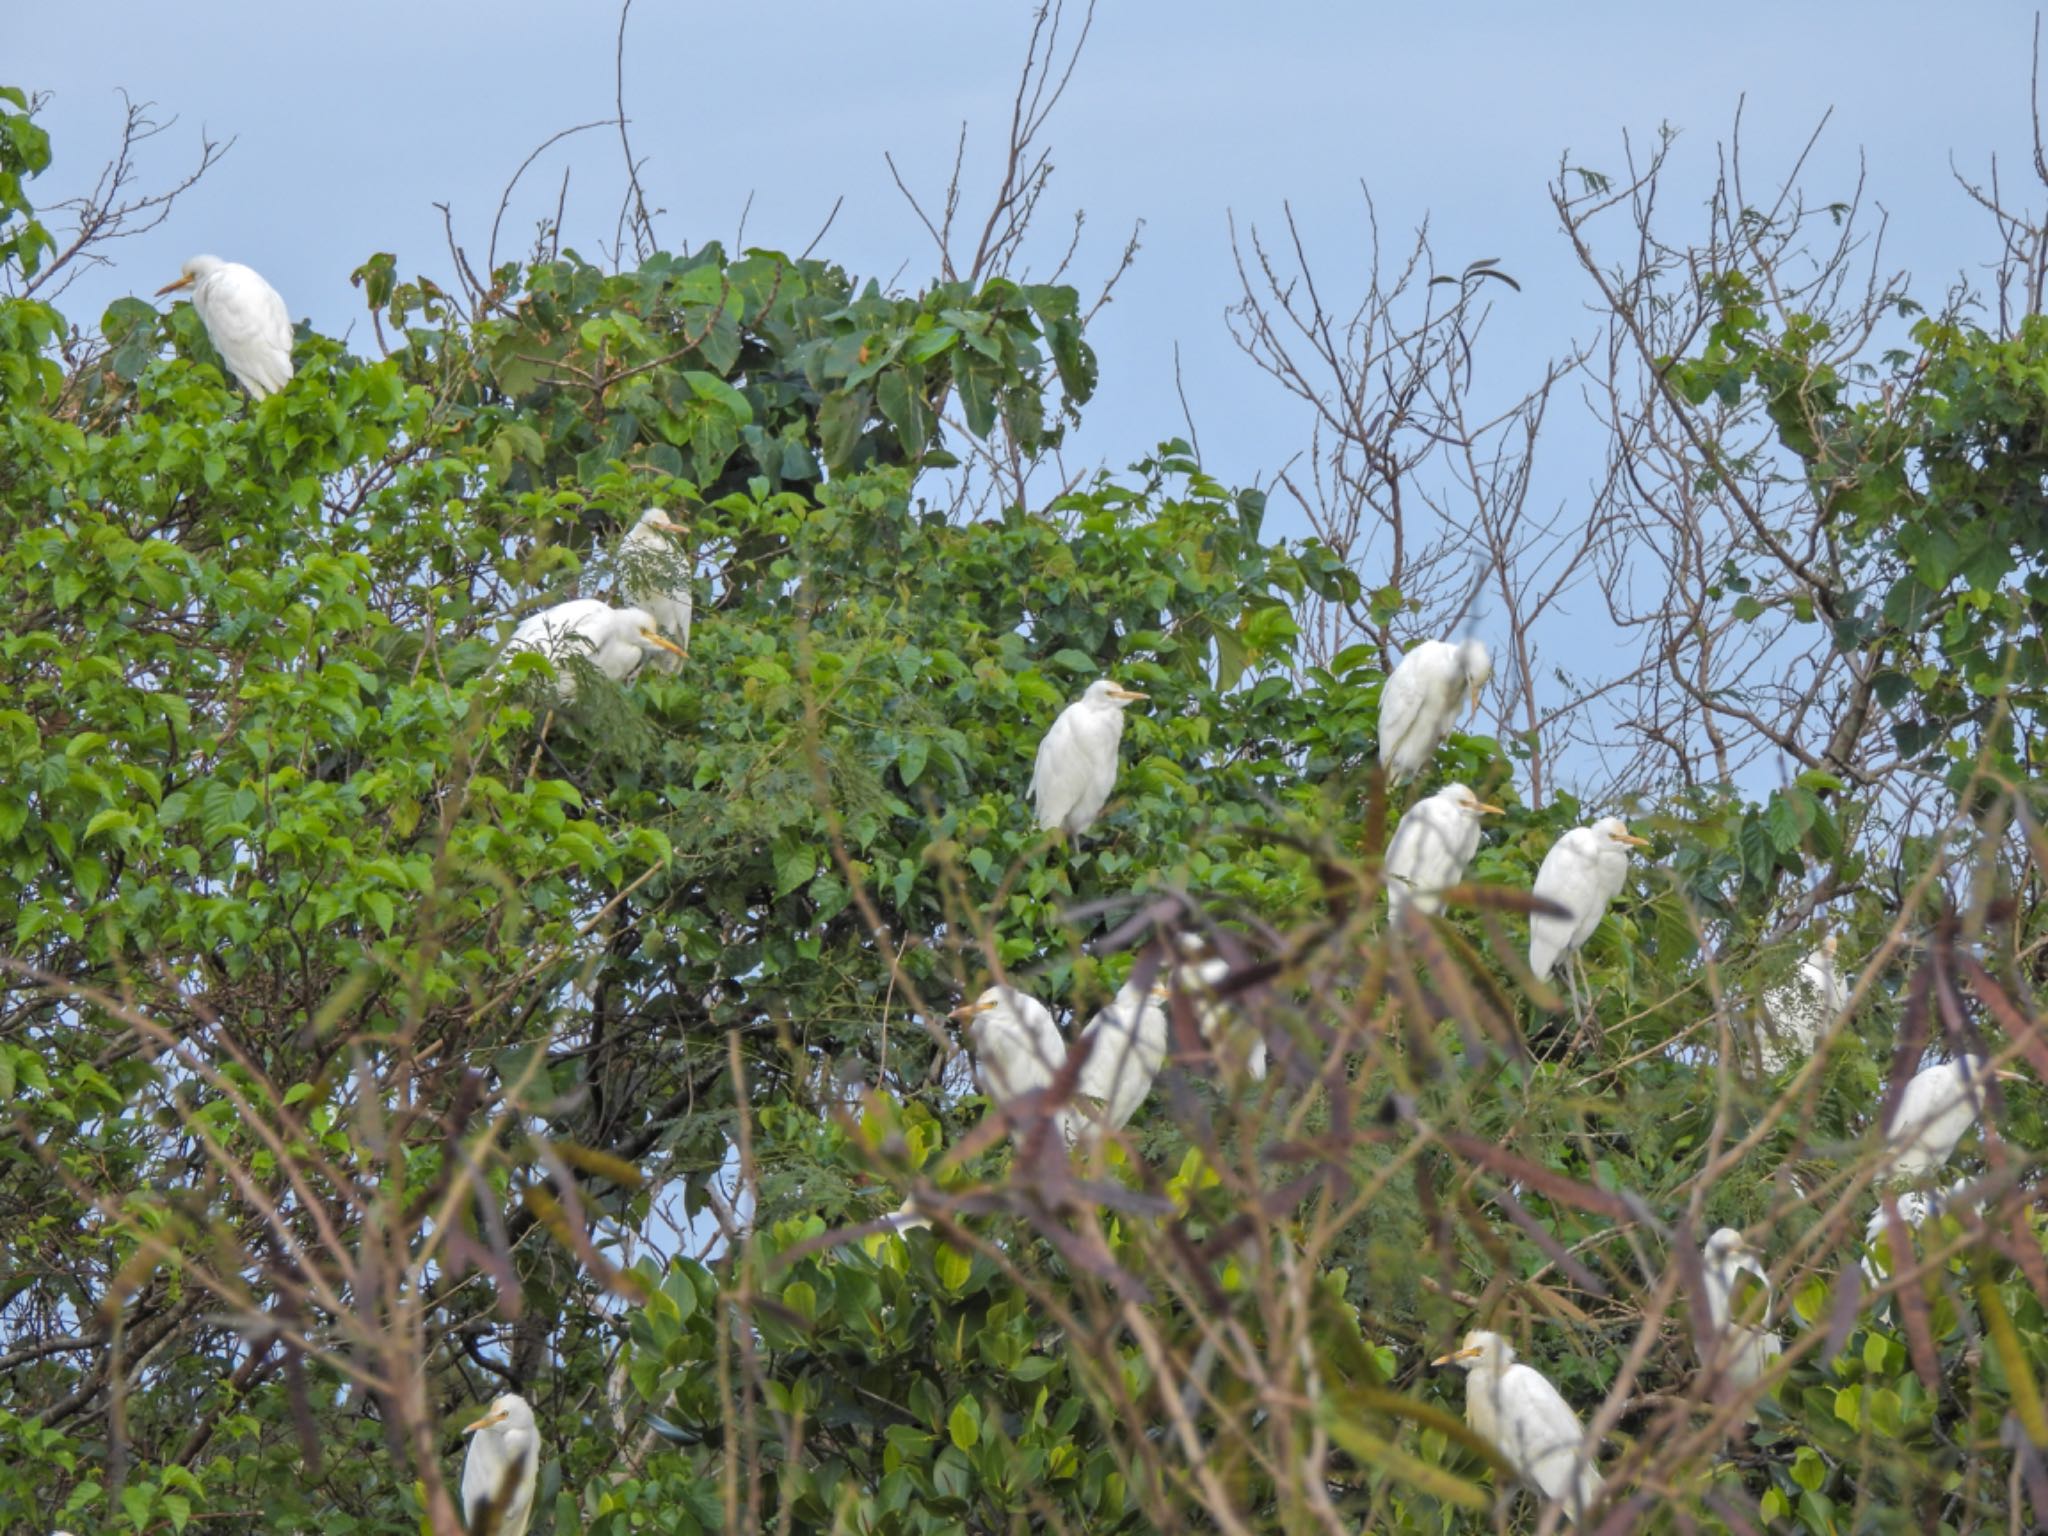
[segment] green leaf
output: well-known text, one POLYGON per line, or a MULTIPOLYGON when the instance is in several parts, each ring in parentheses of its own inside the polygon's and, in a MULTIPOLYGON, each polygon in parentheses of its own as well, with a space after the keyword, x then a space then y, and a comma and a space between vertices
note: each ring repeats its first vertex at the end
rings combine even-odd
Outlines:
POLYGON ((773 847, 774 881, 774 895, 778 898, 787 895, 807 883, 817 870, 818 854, 816 848, 795 833, 778 836, 773 847))
POLYGON ((980 1440, 981 1415, 978 1403, 971 1397, 962 1397, 954 1406, 947 1420, 948 1435, 954 1446, 963 1451, 971 1450, 980 1440))
POLYGON ((930 748, 929 741, 921 735, 909 738, 900 747, 897 757, 898 772, 904 785, 908 787, 915 784, 925 770, 930 748))

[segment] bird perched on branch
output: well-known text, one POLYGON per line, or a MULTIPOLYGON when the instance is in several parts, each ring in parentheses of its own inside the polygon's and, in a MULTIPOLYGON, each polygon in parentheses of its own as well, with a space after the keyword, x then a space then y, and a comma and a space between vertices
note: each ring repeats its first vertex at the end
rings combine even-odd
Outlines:
POLYGON ((1074 1127, 1083 1140, 1098 1140, 1104 1130, 1122 1130, 1146 1099, 1164 1061, 1168 1040, 1168 1021, 1164 1006, 1170 990, 1162 978, 1142 991, 1127 981, 1081 1033, 1079 1047, 1087 1051, 1076 1082, 1075 1099, 1084 1101, 1081 1123, 1074 1127))
POLYGON ((534 1413, 524 1398, 514 1393, 496 1397, 485 1415, 462 1432, 472 1437, 463 1467, 461 1490, 464 1523, 473 1536, 524 1536, 531 1519, 538 1469, 540 1445, 534 1413))
POLYGON ((1547 980, 1561 957, 1576 954, 1592 936, 1627 879, 1629 847, 1649 847, 1648 840, 1631 834, 1621 817, 1607 817, 1563 834, 1546 854, 1535 879, 1533 893, 1563 907, 1569 916, 1532 913, 1529 964, 1537 980, 1547 980))
POLYGON ((1460 882, 1479 844, 1482 816, 1503 814, 1501 808, 1482 801, 1463 784, 1452 784, 1412 805, 1400 820, 1389 843, 1383 866, 1390 914, 1397 917, 1404 906, 1412 903, 1420 912, 1433 913, 1441 911, 1441 891, 1460 882))
POLYGON ((1770 1329, 1773 1293, 1761 1256, 1732 1228, 1722 1227, 1709 1236, 1702 1253, 1707 1308, 1714 1332, 1712 1337, 1698 1342, 1703 1364, 1719 1359, 1725 1381, 1738 1390, 1745 1390, 1761 1379, 1784 1349, 1782 1339, 1770 1329), (1762 1289, 1762 1303, 1751 1322, 1738 1290, 1738 1281, 1746 1272, 1762 1289))
MULTIPOLYGON (((962 1026, 983 1092, 1003 1109, 1025 1095, 1049 1087, 1066 1060, 1066 1045, 1048 1009, 1038 999, 1001 985, 988 987, 978 998, 953 1011, 949 1017, 962 1026)), ((1066 1140, 1071 1141, 1076 1131, 1070 1111, 1060 1110, 1058 1127, 1066 1140)))
MULTIPOLYGON (((1962 1139, 1976 1126, 1984 1110, 1987 1087, 1994 1073, 1980 1056, 1966 1054, 1953 1061, 1927 1066, 1906 1083, 1885 1132, 1885 1151, 1879 1177, 1900 1181, 1921 1180, 1943 1167, 1962 1139)), ((2005 1072, 1996 1074, 2001 1080, 2016 1081, 2016 1074, 2005 1072)))
POLYGON ((1491 1443, 1522 1480, 1547 1498, 1560 1501, 1574 1521, 1581 1522, 1604 1488, 1580 1420, 1552 1383, 1536 1369, 1517 1361, 1515 1351, 1503 1338, 1486 1330, 1474 1330, 1466 1335, 1461 1348, 1432 1362, 1436 1366, 1456 1364, 1466 1371, 1466 1419, 1474 1431, 1491 1443))
POLYGON ((1041 829, 1062 829, 1071 835, 1080 833, 1096 820, 1114 788, 1118 773, 1118 750, 1124 726, 1124 709, 1147 696, 1100 678, 1058 716, 1039 746, 1029 790, 1041 829))
POLYGON ((1424 641, 1408 651, 1384 686, 1380 702, 1378 734, 1380 764, 1390 782, 1399 784, 1416 776, 1451 732, 1467 699, 1475 711, 1492 669, 1486 645, 1474 637, 1455 644, 1436 640, 1424 641))
POLYGON ((1834 934, 1825 935, 1820 945, 1806 955, 1787 983, 1764 992, 1762 1026, 1758 1032, 1759 1065, 1771 1075, 1811 1056, 1825 1031, 1839 1016, 1847 1001, 1848 991, 1836 969, 1838 942, 1834 934))
POLYGON ((253 399, 260 400, 282 389, 292 376, 292 326, 284 301, 275 289, 249 266, 208 255, 196 255, 183 263, 180 278, 156 291, 158 297, 189 289, 191 301, 211 341, 232 374, 253 399))
POLYGON ((616 682, 625 682, 648 657, 662 653, 684 656, 682 649, 659 633, 653 615, 641 607, 615 608, 601 600, 584 598, 559 603, 528 617, 519 624, 505 647, 505 655, 526 651, 546 656, 558 669, 558 691, 563 698, 574 697, 575 681, 564 665, 573 658, 584 658, 600 673, 616 682))
POLYGON ((662 670, 672 672, 682 667, 681 654, 687 652, 694 612, 694 594, 687 556, 678 550, 674 540, 686 534, 685 528, 669 519, 661 509, 649 506, 625 535, 620 547, 620 561, 624 569, 626 591, 632 602, 652 616, 658 629, 682 648, 680 654, 656 656, 653 664, 662 670))

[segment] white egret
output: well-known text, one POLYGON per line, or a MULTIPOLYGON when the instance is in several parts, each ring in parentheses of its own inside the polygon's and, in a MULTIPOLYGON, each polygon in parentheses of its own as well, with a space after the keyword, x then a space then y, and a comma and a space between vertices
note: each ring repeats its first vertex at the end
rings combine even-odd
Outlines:
MULTIPOLYGON (((949 1017, 962 1025, 983 1091, 1001 1108, 1026 1094, 1049 1087, 1066 1059, 1066 1045, 1048 1009, 1034 998, 1008 987, 990 986, 974 1001, 957 1008, 949 1017)), ((1072 1137, 1071 1115, 1063 1110, 1059 1117, 1059 1128, 1069 1141, 1072 1137)))
POLYGON ((538 1470, 540 1443, 532 1408, 519 1394, 504 1394, 494 1399, 487 1414, 462 1432, 473 1436, 464 1463, 461 1485, 464 1524, 471 1533, 495 1532, 497 1536, 524 1536, 531 1518, 538 1470), (487 1527, 482 1523, 487 1506, 495 1522, 487 1527))
MULTIPOLYGON (((1986 1088, 1993 1074, 1982 1058, 1967 1054, 1953 1061, 1927 1066, 1906 1083, 1885 1132, 1885 1152, 1879 1177, 1904 1181, 1919 1180, 1941 1169, 1983 1113, 1986 1088)), ((2011 1080, 2014 1074, 1998 1073, 1999 1078, 2011 1080)))
POLYGON ((1105 678, 1090 684, 1081 697, 1062 711, 1039 745, 1029 791, 1041 829, 1062 828, 1070 834, 1079 834, 1095 821, 1114 788, 1118 772, 1118 750, 1124 726, 1124 709, 1147 696, 1105 678))
POLYGON ((1807 954, 1786 984, 1765 991, 1757 1040, 1760 1065, 1765 1073, 1774 1074, 1797 1061, 1810 1057, 1824 1034, 1845 1007, 1849 991, 1836 969, 1838 939, 1829 933, 1817 948, 1807 954))
POLYGON ((292 326, 284 301, 277 291, 249 266, 201 254, 183 262, 180 278, 156 291, 159 297, 190 288, 192 302, 213 344, 234 377, 255 400, 281 390, 292 377, 292 326))
POLYGON ((1383 688, 1379 710, 1378 737, 1380 763, 1389 780, 1397 784, 1416 777, 1456 725, 1461 706, 1469 698, 1470 708, 1477 709, 1481 692, 1491 675, 1491 660, 1485 645, 1474 637, 1455 644, 1434 640, 1421 642, 1406 653, 1383 688))
MULTIPOLYGON (((1890 1252, 1889 1215, 1881 1200, 1866 1224, 1865 1240, 1866 1254, 1861 1263, 1862 1272, 1873 1286, 1882 1284, 1890 1275, 1893 1265, 1901 1256, 1890 1252)), ((1901 1221, 1908 1230, 1917 1230, 1927 1219, 1941 1214, 1944 1202, 1942 1194, 1916 1190, 1904 1190, 1894 1193, 1893 1199, 1901 1221)))
MULTIPOLYGON (((656 507, 648 507, 625 535, 620 547, 626 590, 633 602, 652 616, 658 629, 687 651, 694 612, 694 594, 689 565, 668 536, 683 536, 687 531, 656 507)), ((683 664, 678 656, 663 654, 653 664, 665 671, 676 671, 683 664)))
POLYGON ((504 650, 507 655, 527 650, 547 657, 562 672, 557 684, 562 697, 574 697, 574 676, 562 669, 570 657, 582 657, 612 681, 625 682, 648 656, 663 652, 682 657, 684 651, 659 633, 652 615, 642 608, 615 608, 601 600, 585 598, 559 603, 526 618, 518 625, 504 650))
POLYGON ((1735 1229, 1722 1227, 1709 1236, 1702 1253, 1706 1303, 1713 1329, 1713 1337, 1700 1341, 1699 1350, 1703 1363, 1718 1360, 1727 1383, 1741 1391, 1758 1382, 1782 1353, 1783 1341, 1772 1329, 1773 1292, 1762 1260, 1735 1229), (1754 1277, 1762 1289, 1762 1306, 1755 1322, 1737 1318, 1737 1281, 1744 1272, 1754 1277))
POLYGON ((1082 1106, 1084 1123, 1077 1128, 1084 1139, 1094 1140, 1105 1130, 1119 1130, 1126 1126, 1146 1099, 1164 1061, 1168 1042, 1168 1021, 1163 1004, 1170 991, 1164 980, 1157 980, 1143 993, 1126 981, 1109 1004, 1097 1013, 1080 1035, 1080 1047, 1088 1051, 1077 1078, 1076 1097, 1093 1103, 1082 1106))
POLYGON ((1534 893, 1566 908, 1567 916, 1532 913, 1529 964, 1538 981, 1549 979, 1560 957, 1578 952, 1597 929, 1611 903, 1626 881, 1629 847, 1648 847, 1648 841, 1630 833, 1621 817, 1608 817, 1564 833, 1546 854, 1534 881, 1534 893))
POLYGON ((1441 891, 1460 882, 1479 844, 1481 816, 1503 814, 1502 808, 1483 802, 1463 784, 1452 784, 1412 805, 1402 816, 1389 843, 1383 866, 1390 914, 1397 917, 1404 905, 1412 903, 1420 912, 1435 913, 1441 910, 1441 891))
POLYGON ((1267 1071, 1267 1049, 1263 1037, 1254 1030, 1239 1028, 1237 1010, 1216 995, 1216 985, 1231 973, 1230 961, 1212 952, 1198 934, 1181 934, 1177 943, 1186 959, 1173 967, 1168 977, 1171 992, 1189 1001, 1203 1042, 1219 1048, 1227 1071, 1242 1069, 1252 1081, 1263 1081, 1267 1071))
POLYGON ((1466 1420, 1475 1432, 1492 1443, 1520 1478, 1547 1498, 1561 1501, 1570 1517, 1581 1522, 1604 1488, 1579 1418, 1556 1388, 1536 1368, 1520 1363, 1508 1341, 1489 1331, 1475 1330, 1466 1334, 1461 1349, 1431 1362, 1435 1365, 1457 1364, 1466 1371, 1466 1420))

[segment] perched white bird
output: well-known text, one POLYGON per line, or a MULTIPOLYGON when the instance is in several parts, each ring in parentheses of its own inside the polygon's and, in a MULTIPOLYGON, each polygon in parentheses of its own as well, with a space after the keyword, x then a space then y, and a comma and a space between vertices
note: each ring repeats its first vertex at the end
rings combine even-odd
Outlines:
POLYGON ((563 668, 572 657, 581 657, 612 681, 625 682, 648 656, 663 652, 683 656, 682 650, 658 632, 653 615, 641 608, 615 608, 601 600, 585 598, 562 602, 532 615, 520 622, 504 649, 506 655, 527 650, 547 657, 559 671, 558 688, 563 697, 574 697, 574 676, 563 668))
POLYGON ((1078 834, 1095 821, 1114 788, 1118 772, 1118 750, 1124 725, 1123 713, 1130 703, 1144 699, 1145 694, 1124 688, 1107 678, 1091 683, 1080 698, 1062 711, 1039 745, 1029 791, 1041 829, 1063 828, 1070 834, 1078 834))
POLYGON ((464 1524, 472 1534, 486 1531, 482 1518, 487 1505, 494 1512, 495 1523, 487 1528, 500 1536, 524 1536, 531 1518, 541 1448, 532 1407, 518 1394, 505 1394, 494 1399, 487 1414, 462 1432, 473 1436, 464 1463, 461 1485, 464 1524))
POLYGON ((1905 1084, 1895 1112, 1886 1128, 1884 1159, 1879 1177, 1903 1181, 1922 1179, 1940 1169, 1983 1113, 1986 1087, 1993 1073, 1980 1057, 1966 1054, 1953 1061, 1925 1067, 1905 1084))
POLYGON ((1216 995, 1215 987, 1232 971, 1229 960, 1210 952, 1198 934, 1181 934, 1177 943, 1187 959, 1173 967, 1168 977, 1170 991, 1188 1000, 1203 1041, 1218 1049, 1227 1071, 1242 1069, 1252 1081, 1263 1081, 1267 1071, 1267 1050, 1264 1038, 1251 1028, 1240 1028, 1237 1010, 1216 995))
POLYGON ((1827 1028, 1832 1025, 1846 1004, 1849 991, 1836 970, 1837 938, 1829 933, 1817 948, 1807 954, 1786 984, 1766 991, 1757 1038, 1760 1066, 1771 1075, 1796 1062, 1810 1058, 1827 1028))
MULTIPOLYGON (((1866 1254, 1861 1263, 1862 1272, 1873 1286, 1881 1284, 1890 1276, 1894 1262, 1901 1257, 1890 1252, 1888 1212, 1881 1200, 1866 1224, 1865 1242, 1866 1254)), ((1943 1207, 1943 1195, 1919 1190, 1901 1190, 1893 1196, 1901 1221, 1910 1230, 1917 1230, 1928 1218, 1940 1215, 1943 1207)))
POLYGON ((1719 1359, 1726 1381, 1737 1390, 1746 1389, 1761 1379, 1784 1349, 1782 1339, 1771 1329, 1773 1294, 1766 1270, 1759 1256, 1733 1228, 1722 1227, 1709 1236, 1702 1253, 1706 1302, 1714 1332, 1710 1339, 1700 1341, 1699 1350, 1703 1363, 1719 1359), (1763 1291, 1763 1306, 1755 1322, 1736 1318, 1736 1287, 1738 1277, 1745 1272, 1755 1277, 1763 1291))
POLYGON ((1549 1380, 1531 1366, 1519 1363, 1509 1343, 1490 1331, 1476 1330, 1466 1334, 1462 1348, 1431 1363, 1435 1365, 1457 1364, 1466 1371, 1466 1419, 1474 1431, 1493 1444, 1518 1475, 1545 1497, 1561 1501, 1570 1517, 1581 1522, 1604 1487, 1577 1415, 1549 1380))
POLYGON ((190 288, 191 300, 217 352, 252 398, 261 399, 282 389, 292 376, 292 326, 284 301, 277 291, 249 266, 208 255, 194 256, 181 265, 181 278, 156 291, 159 297, 190 288))
MULTIPOLYGON (((648 507, 626 534, 619 549, 628 597, 653 617, 657 628, 687 652, 694 611, 694 593, 688 561, 668 536, 682 536, 687 530, 671 520, 657 507, 648 507)), ((680 669, 680 657, 663 654, 653 663, 666 672, 680 669)))
MULTIPOLYGON (((1024 1095, 1048 1087, 1066 1060, 1066 1045, 1048 1009, 1034 998, 1008 987, 990 986, 974 1001, 957 1008, 949 1017, 962 1025, 983 1091, 1001 1108, 1024 1095)), ((1073 1134, 1070 1112, 1060 1111, 1059 1128, 1069 1141, 1073 1134)))
POLYGON ((1556 902, 1571 915, 1560 917, 1532 913, 1529 965, 1539 981, 1550 977, 1560 957, 1577 952, 1589 940, 1627 879, 1628 847, 1647 847, 1649 841, 1631 834, 1620 817, 1608 817, 1566 833, 1554 843, 1541 864, 1534 883, 1534 894, 1556 902))
POLYGON ((1463 784, 1451 784, 1411 806, 1402 816, 1389 843, 1383 866, 1390 913, 1397 918, 1403 906, 1412 903, 1420 911, 1431 914, 1441 910, 1441 891, 1460 882, 1479 844, 1481 816, 1502 813, 1502 808, 1483 802, 1463 784))
POLYGON ((1086 1123, 1077 1128, 1085 1140, 1099 1137, 1103 1130, 1119 1130, 1126 1126, 1146 1099, 1164 1061, 1168 1042, 1168 1021, 1163 1005, 1170 992, 1164 980, 1157 980, 1143 993, 1126 981, 1109 1004, 1096 1014, 1080 1035, 1080 1047, 1088 1051, 1077 1078, 1076 1098, 1093 1102, 1081 1106, 1086 1123))
POLYGON ((1481 691, 1492 675, 1490 657, 1484 644, 1474 637, 1455 644, 1433 640, 1420 643, 1406 653, 1383 688, 1379 710, 1378 737, 1380 763, 1389 780, 1397 784, 1416 777, 1452 730, 1468 697, 1471 709, 1477 709, 1481 691))

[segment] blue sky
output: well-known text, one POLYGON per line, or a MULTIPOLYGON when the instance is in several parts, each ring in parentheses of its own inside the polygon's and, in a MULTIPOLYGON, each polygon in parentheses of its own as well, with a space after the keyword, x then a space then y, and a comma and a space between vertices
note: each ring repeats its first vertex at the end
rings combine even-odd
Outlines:
MULTIPOLYGON (((1135 218, 1146 221, 1138 262, 1092 330, 1104 382, 1069 459, 1123 466, 1183 426, 1173 378, 1176 345, 1207 466, 1227 482, 1264 480, 1307 445, 1303 411, 1237 353, 1222 316, 1238 295, 1227 221, 1272 231, 1291 201, 1320 282, 1341 302, 1356 299, 1363 260, 1362 182, 1370 186, 1391 248, 1426 217, 1443 268, 1494 256, 1523 286, 1499 291, 1481 382, 1506 397, 1596 322, 1545 191, 1561 160, 1618 171, 1624 131, 1646 145, 1665 122, 1682 132, 1665 206, 1704 202, 1739 99, 1752 174, 1781 175, 1827 110, 1834 118, 1804 180, 1820 200, 1849 195, 1863 154, 1870 198, 1890 213, 1887 265, 1910 269, 1928 299, 1995 250, 1989 225, 1953 184, 1950 161, 1981 177, 1994 153, 2027 196, 2029 9, 2012 3, 1972 7, 1965 34, 1949 8, 1921 4, 1657 6, 1175 5, 1108 2, 1048 136, 1058 169, 1031 252, 1042 272, 1065 243, 1073 210, 1089 216, 1075 272, 1084 287, 1110 266, 1135 218)), ((450 203, 459 237, 480 256, 506 178, 546 135, 613 111, 615 9, 514 0, 302 6, 218 0, 201 9, 76 0, 11 17, 8 71, 21 85, 48 91, 59 162, 37 189, 45 200, 89 183, 114 138, 122 87, 182 121, 147 150, 145 185, 182 170, 205 130, 238 143, 162 228, 119 249, 120 267, 83 281, 63 302, 87 326, 113 296, 154 290, 199 250, 250 262, 277 284, 294 315, 369 344, 349 272, 372 251, 393 250, 404 273, 448 274, 438 201, 450 203)), ((846 204, 819 250, 855 271, 915 287, 935 270, 934 251, 883 163, 888 150, 917 191, 937 200, 963 118, 970 124, 968 209, 986 196, 1031 16, 1029 0, 715 7, 637 0, 627 38, 626 101, 664 244, 734 239, 749 196, 748 242, 800 250, 842 193, 846 204)), ((613 233, 623 172, 615 136, 603 129, 566 141, 535 165, 506 219, 504 255, 519 251, 571 168, 567 239, 593 257, 613 233)), ((1600 474, 1600 440, 1569 401, 1547 423, 1539 499, 1568 518, 1600 474)))

